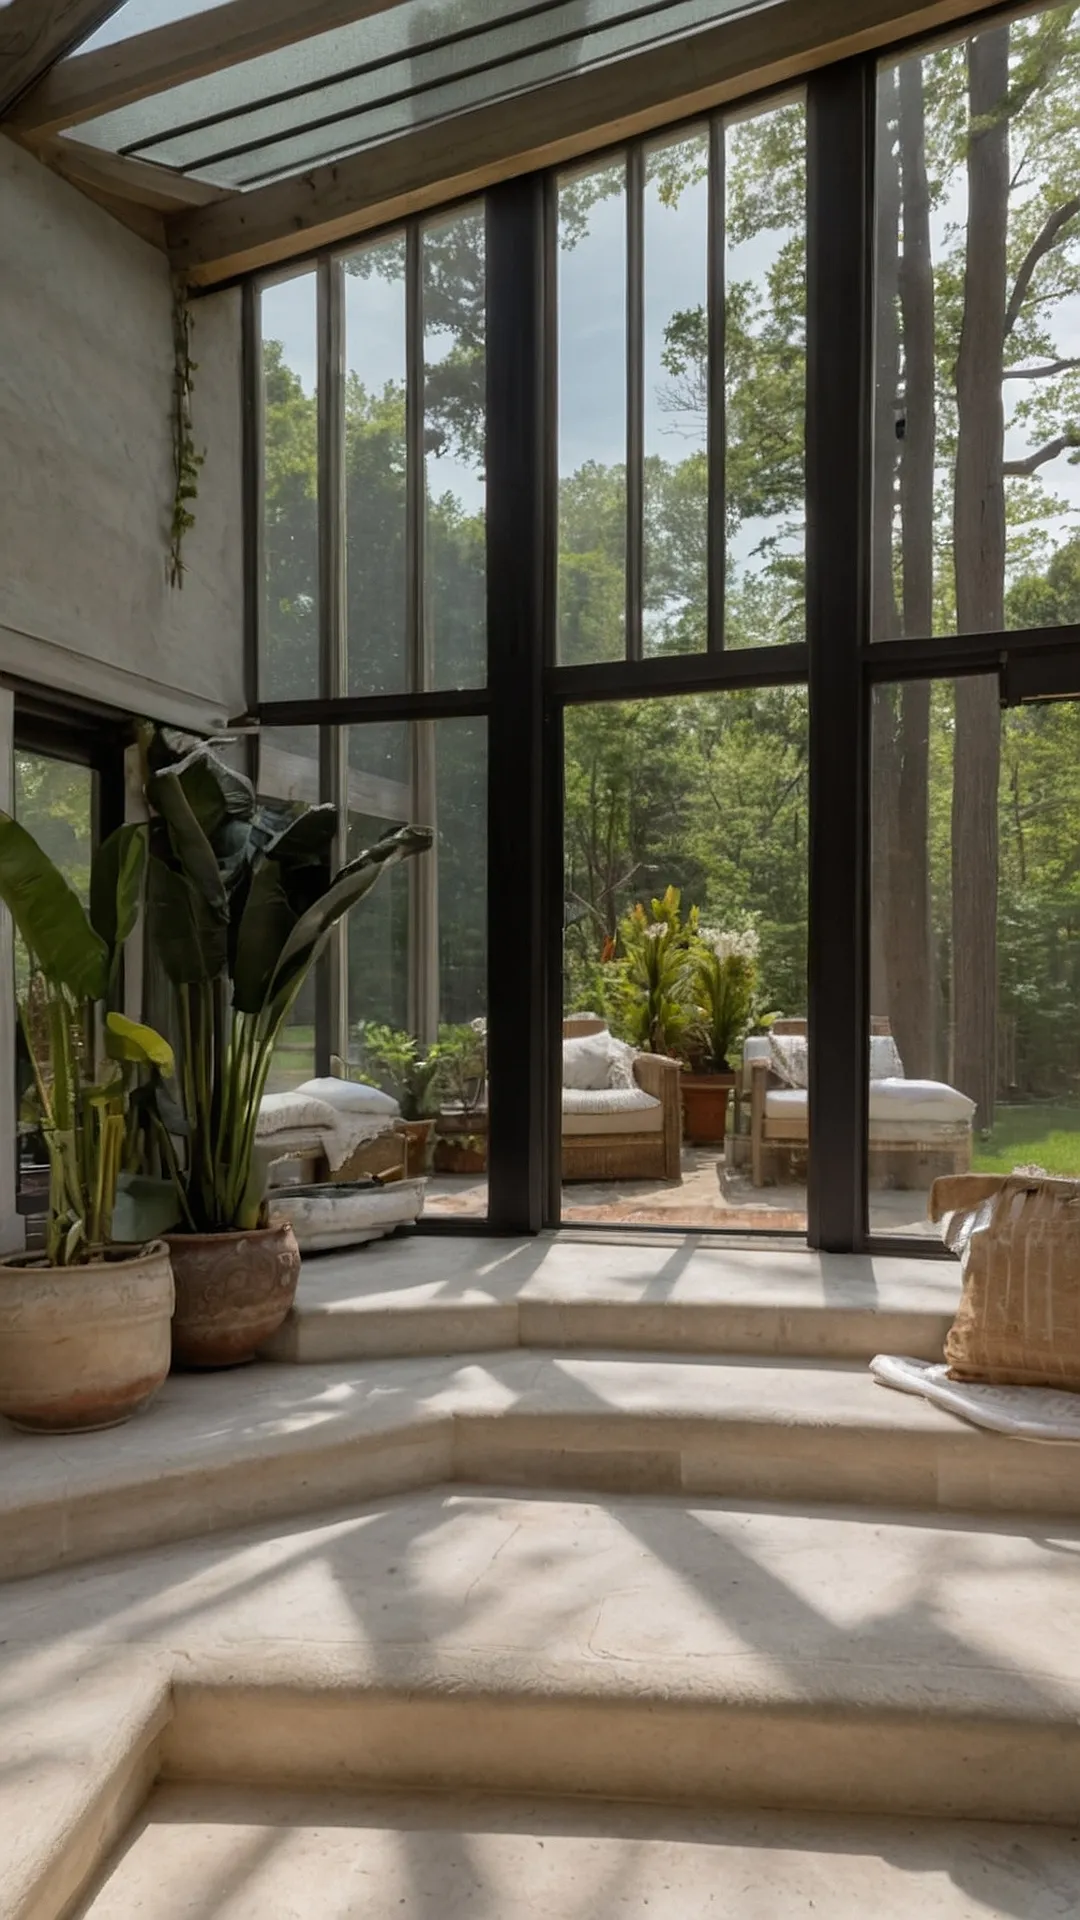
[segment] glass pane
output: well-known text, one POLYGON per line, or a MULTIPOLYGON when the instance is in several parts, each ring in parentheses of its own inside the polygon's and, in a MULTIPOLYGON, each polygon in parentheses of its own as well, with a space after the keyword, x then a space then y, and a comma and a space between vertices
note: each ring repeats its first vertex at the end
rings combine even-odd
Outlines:
MULTIPOLYGON (((806 1118, 804 1097, 801 1140, 781 1155, 765 1139, 764 1080, 771 1054, 763 1019, 770 1013, 805 1028, 807 932, 807 701, 801 687, 570 708, 566 714, 564 1032, 569 1040, 604 1028, 633 1053, 611 1049, 599 1082, 563 1086, 563 1218, 575 1222, 804 1232, 806 1224, 806 1118), (598 1104, 600 1094, 621 1083, 635 1095, 634 1123, 598 1104)), ((564 1079, 576 1077, 564 1054, 564 1079)))
MULTIPOLYGON (((52 756, 16 749, 14 756, 14 813, 88 907, 90 868, 95 838, 96 776, 91 769, 52 756)), ((17 1178, 19 1209, 25 1218, 28 1247, 40 1247, 44 1242, 49 1180, 47 1152, 39 1124, 40 1111, 33 1089, 33 1072, 20 1034, 16 1061, 5 1061, 4 1072, 16 1074, 18 1151, 17 1178)), ((29 986, 30 962, 22 941, 17 937, 14 943, 15 986, 21 997, 29 986)), ((39 1028, 36 1051, 41 1061, 49 1058, 44 1008, 39 1005, 30 1014, 31 1030, 39 1028)))
MULTIPOLYGON (((259 736, 257 786, 260 799, 296 803, 305 807, 319 804, 319 734, 316 728, 264 729, 259 736)), ((291 1090, 316 1075, 315 1016, 318 969, 311 971, 291 1012, 274 1054, 267 1089, 268 1093, 291 1090)))
POLYGON ((345 453, 348 685, 350 693, 402 692, 408 685, 407 613, 406 344, 405 244, 400 235, 360 250, 344 259, 346 343, 345 453))
POLYGON ((260 690, 262 699, 311 698, 319 693, 318 473, 316 278, 309 272, 263 288, 260 293, 264 435, 263 456, 265 587, 260 654, 260 690))
POLYGON ((564 665, 619 657, 625 654, 626 494, 626 224, 625 163, 621 160, 561 180, 558 195, 558 462, 559 484, 558 657, 564 665))
POLYGON ((407 0, 407 4, 224 69, 84 123, 75 137, 111 151, 128 150, 238 187, 334 159, 361 147, 692 31, 741 6, 739 0, 670 0, 658 11, 654 0, 566 0, 563 5, 448 3, 434 12, 426 0, 407 0))
POLYGON ((806 152, 806 104, 800 99, 729 125, 725 132, 725 354, 727 539, 725 645, 731 648, 800 642, 805 638, 806 152))
POLYGON ((1080 404, 1077 298, 1080 233, 1073 196, 1080 159, 1079 35, 1073 7, 1062 7, 991 25, 975 37, 881 69, 878 89, 877 322, 873 636, 882 639, 1074 622, 1080 609, 1080 474, 1076 466, 1080 404))
POLYGON ((487 1212, 486 1157, 487 1114, 483 1023, 486 1012, 487 922, 487 758, 485 721, 471 718, 349 729, 348 853, 351 858, 384 833, 410 820, 435 827, 434 851, 390 872, 348 921, 349 1070, 394 1094, 405 1121, 429 1123, 419 1147, 432 1171, 424 1211, 478 1217, 487 1212))
POLYGON ((708 131, 704 128, 647 151, 644 215, 644 332, 645 422, 643 626, 645 654, 703 651, 707 642, 708 416, 707 350, 708 334, 708 131))
POLYGON ((424 344, 424 431, 426 510, 425 545, 426 622, 424 683, 441 688, 481 686, 486 678, 485 431, 485 331, 486 319, 485 218, 482 204, 425 227, 422 237, 424 344))
POLYGON ((85 904, 89 904, 90 866, 94 841, 95 795, 96 777, 92 769, 55 757, 16 749, 14 760, 15 816, 33 837, 85 904))
POLYGON ((896 1044, 891 1056, 871 1060, 870 1221, 875 1231, 937 1235, 925 1218, 932 1178, 955 1171, 1007 1172, 1022 1164, 1073 1177, 1080 1174, 1080 887, 1072 851, 1080 792, 1080 705, 1065 702, 1000 711, 996 675, 950 682, 915 682, 876 690, 873 721, 872 1013, 896 1044))

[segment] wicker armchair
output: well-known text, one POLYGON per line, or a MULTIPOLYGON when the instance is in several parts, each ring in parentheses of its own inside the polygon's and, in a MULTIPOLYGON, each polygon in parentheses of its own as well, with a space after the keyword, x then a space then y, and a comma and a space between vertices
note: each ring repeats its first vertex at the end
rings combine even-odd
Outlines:
MULTIPOLYGON (((636 1084, 660 1103, 659 1125, 633 1132, 624 1130, 578 1132, 567 1130, 573 1116, 564 1113, 562 1135, 562 1176, 565 1181, 607 1182, 621 1180, 648 1180, 681 1182, 682 1116, 679 1062, 662 1056, 638 1053, 633 1064, 636 1084)), ((586 1016, 570 1016, 564 1023, 564 1038, 574 1038, 603 1030, 604 1021, 586 1016)))

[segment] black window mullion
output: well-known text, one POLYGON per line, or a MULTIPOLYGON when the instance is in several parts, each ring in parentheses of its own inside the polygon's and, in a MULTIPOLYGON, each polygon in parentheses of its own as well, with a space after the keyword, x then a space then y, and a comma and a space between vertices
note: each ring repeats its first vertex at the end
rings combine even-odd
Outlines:
POLYGON ((627 385, 626 444, 626 586, 625 619, 626 656, 633 661, 643 658, 644 493, 644 224, 645 150, 639 143, 629 150, 626 166, 626 363, 627 385))
POLYGON ((726 270, 726 138, 723 118, 715 114, 709 126, 708 205, 708 405, 707 432, 708 508, 708 585, 707 648, 718 652, 724 648, 727 557, 726 509, 726 383, 725 374, 726 270))
MULTIPOLYGON (((344 289, 341 263, 323 257, 317 267, 318 558, 319 596, 319 689, 321 701, 335 702, 344 695, 347 683, 347 650, 345 582, 344 345, 344 289)), ((316 1071, 328 1074, 333 1057, 348 1058, 347 976, 344 921, 333 930, 316 972, 316 1071)), ((336 807, 338 822, 336 853, 339 864, 344 861, 347 836, 347 732, 329 720, 319 730, 320 799, 336 807)))
POLYGON ((869 758, 869 699, 862 677, 862 657, 869 633, 873 209, 876 64, 869 56, 841 62, 811 78, 808 91, 807 404, 807 609, 810 713, 809 942, 809 1104, 808 1237, 811 1245, 831 1252, 861 1247, 866 1235, 869 1012, 867 965, 869 758))
POLYGON ((552 768, 545 761, 543 686, 551 607, 545 550, 550 424, 546 402, 545 182, 535 174, 497 185, 487 195, 487 400, 488 868, 489 1225, 500 1231, 535 1232, 548 1223, 554 1130, 550 1102, 550 957, 562 925, 546 910, 545 851, 551 831, 548 791, 552 768), (515 962, 507 965, 507 930, 511 932, 515 962))
POLYGON ((426 489, 424 435, 425 394, 424 353, 424 316, 421 231, 418 222, 411 222, 406 232, 406 628, 408 659, 407 688, 414 693, 425 689, 429 683, 425 630, 426 626, 425 561, 425 505, 426 489))

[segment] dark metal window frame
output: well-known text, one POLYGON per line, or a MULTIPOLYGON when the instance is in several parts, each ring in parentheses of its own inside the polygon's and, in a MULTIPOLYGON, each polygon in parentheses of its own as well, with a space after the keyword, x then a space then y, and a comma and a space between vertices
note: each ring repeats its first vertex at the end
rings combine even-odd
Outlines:
MULTIPOLYGON (((556 372, 556 174, 525 175, 487 191, 487 452, 488 678, 486 688, 361 696, 331 692, 328 651, 318 699, 254 703, 261 725, 318 725, 327 741, 346 725, 467 715, 487 718, 489 740, 489 1041, 491 1072, 488 1221, 437 1223, 440 1231, 533 1232, 558 1225, 560 1206, 559 1070, 562 958, 563 715, 568 705, 785 684, 809 686, 809 921, 810 1135, 807 1239, 822 1251, 936 1254, 936 1243, 870 1235, 868 1219, 870 709, 876 685, 997 672, 1005 699, 1075 694, 1080 627, 929 637, 877 643, 870 641, 870 476, 872 451, 874 158, 878 71, 888 61, 930 43, 926 38, 824 67, 807 80, 807 643, 724 651, 723 125, 752 106, 791 97, 790 88, 684 121, 574 162, 574 173, 614 152, 628 156, 628 320, 628 429, 637 483, 629 485, 626 658, 573 666, 556 664, 557 376, 556 372), (634 407, 641 370, 640 294, 642 158, 647 149, 693 127, 709 128, 710 500, 707 652, 641 658, 641 438, 634 407)), ((247 419, 257 429, 257 301, 245 297, 247 419)), ((262 538, 258 477, 248 456, 248 541, 262 538)), ((981 15, 939 37, 954 40, 988 22, 981 15)), ((255 614, 249 613, 249 657, 254 661, 261 580, 255 614)), ((318 271, 333 274, 337 255, 317 255, 318 271)), ((405 224, 416 233, 443 208, 405 224)))

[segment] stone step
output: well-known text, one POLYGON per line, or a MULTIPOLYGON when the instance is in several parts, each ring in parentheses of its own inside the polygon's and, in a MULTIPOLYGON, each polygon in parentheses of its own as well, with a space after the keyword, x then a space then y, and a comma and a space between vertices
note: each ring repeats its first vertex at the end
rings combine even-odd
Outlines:
MULTIPOLYGON (((63 1783, 76 1676, 115 1665, 171 1663, 171 1714, 156 1738, 159 1775, 199 1786, 508 1793, 871 1815, 1029 1821, 1077 1826, 1080 1761, 1080 1529, 827 1508, 803 1512, 695 1499, 521 1497, 459 1488, 393 1497, 366 1510, 167 1548, 29 1581, 4 1593, 0 1700, 32 1699, 49 1768, 39 1768, 39 1799, 63 1783)), ((4 1798, 20 1792, 18 1773, 0 1775, 0 1835, 18 1843, 4 1798)))
POLYGON ((304 1795, 171 1785, 158 1789, 83 1920, 251 1920, 294 1920, 301 1914, 340 1915, 362 1911, 407 1920, 461 1920, 527 1914, 539 1920, 681 1920, 708 1913, 736 1920, 783 1920, 803 1914, 838 1920, 962 1920, 995 1914, 1043 1920, 1080 1908, 1080 1849, 1075 1836, 1051 1829, 950 1822, 802 1816, 763 1812, 688 1813, 657 1807, 465 1797, 304 1795))
POLYGON ((820 1255, 804 1250, 738 1250, 692 1236, 669 1240, 562 1235, 527 1240, 412 1238, 305 1260, 295 1311, 265 1351, 268 1359, 325 1364, 364 1358, 475 1352, 527 1346, 868 1359, 881 1350, 938 1360, 959 1294, 959 1269, 953 1261, 893 1257, 820 1255))
POLYGON ((375 1361, 336 1368, 256 1366, 239 1373, 172 1377, 148 1412, 126 1428, 65 1441, 7 1433, 0 1436, 0 1578, 9 1579, 65 1563, 450 1480, 556 1488, 685 1493, 788 1502, 842 1501, 934 1510, 1080 1515, 1080 1483, 1074 1450, 982 1432, 925 1402, 878 1386, 860 1363, 739 1358, 705 1359, 517 1351, 473 1360, 375 1361))

